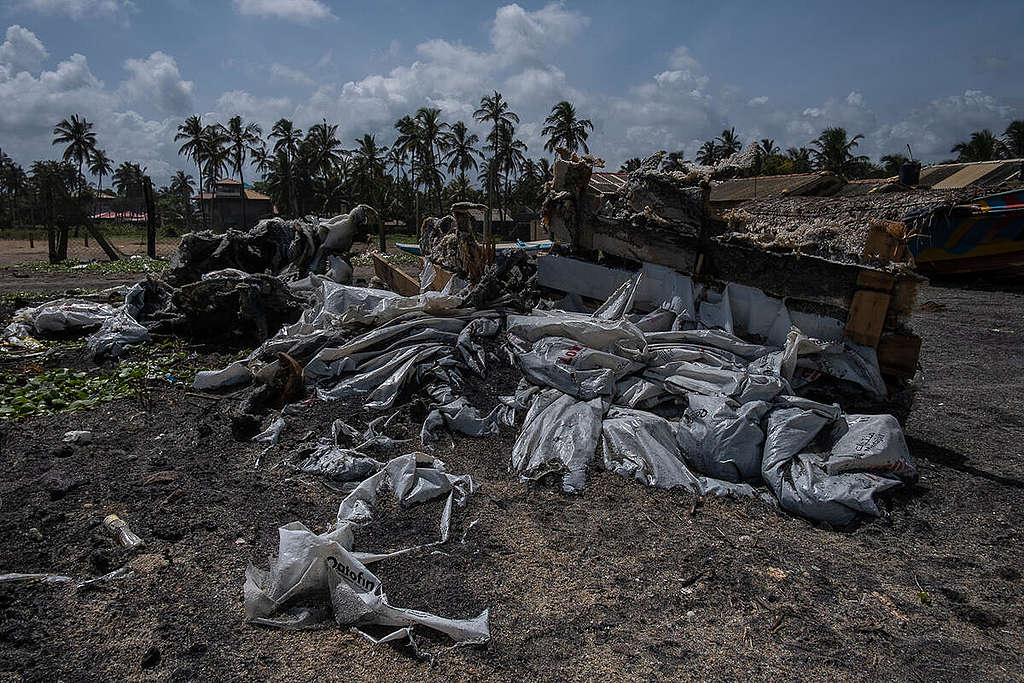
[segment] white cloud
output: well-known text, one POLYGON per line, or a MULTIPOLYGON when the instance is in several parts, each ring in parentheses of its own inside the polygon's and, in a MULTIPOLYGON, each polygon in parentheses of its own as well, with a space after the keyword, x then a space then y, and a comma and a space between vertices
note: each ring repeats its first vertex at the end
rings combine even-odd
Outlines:
POLYGON ((695 70, 699 67, 699 63, 694 57, 690 55, 688 47, 680 44, 671 54, 668 62, 671 69, 680 70, 695 70))
POLYGON ((182 78, 176 62, 174 58, 158 50, 144 60, 131 58, 125 60, 124 67, 132 76, 122 86, 127 97, 133 102, 151 105, 163 115, 181 115, 190 112, 192 108, 194 85, 192 81, 186 81, 182 78))
POLYGON ((289 83, 308 86, 314 83, 313 79, 304 71, 278 63, 272 63, 270 70, 270 76, 272 81, 282 83, 289 83))
POLYGON ((747 101, 748 106, 758 106, 762 105, 767 104, 769 98, 766 96, 757 96, 752 98, 747 101))
POLYGON ((233 4, 241 15, 278 18, 301 23, 309 23, 313 21, 335 18, 328 6, 319 0, 233 0, 233 4))
POLYGON ((6 67, 12 75, 24 71, 35 74, 41 70, 43 60, 49 55, 42 43, 33 32, 18 25, 12 25, 7 29, 5 42, 0 47, 0 63, 6 67))
POLYGON ((17 4, 20 8, 34 11, 45 14, 65 14, 76 20, 106 15, 112 15, 123 9, 130 10, 134 8, 134 3, 129 0, 20 0, 17 4))
POLYGON ((531 12, 525 10, 516 3, 498 8, 491 30, 491 40, 496 52, 508 58, 539 60, 553 48, 570 42, 584 28, 589 24, 589 19, 577 11, 569 10, 560 2, 550 4, 539 10, 531 12))

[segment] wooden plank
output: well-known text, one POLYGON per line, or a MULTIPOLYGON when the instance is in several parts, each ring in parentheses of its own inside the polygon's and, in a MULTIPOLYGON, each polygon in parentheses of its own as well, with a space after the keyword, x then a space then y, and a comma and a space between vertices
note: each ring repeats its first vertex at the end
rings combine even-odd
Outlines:
POLYGON ((435 264, 432 264, 435 272, 430 288, 434 291, 442 291, 444 288, 452 278, 453 274, 435 264))
POLYGON ((922 341, 920 337, 915 335, 887 334, 880 338, 877 349, 877 353, 879 364, 882 374, 907 379, 913 378, 917 369, 922 341))
POLYGON ((883 271, 863 269, 858 276, 856 285, 860 289, 867 289, 879 291, 885 293, 892 293, 896 280, 893 275, 883 271))
POLYGON ((860 290, 854 294, 845 330, 847 336, 851 338, 855 343, 873 347, 877 345, 884 326, 886 315, 891 295, 867 290, 860 290))
POLYGON ((106 240, 104 236, 95 226, 91 220, 85 220, 85 226, 88 232, 93 236, 95 240, 100 246, 111 261, 115 261, 119 260, 119 255, 114 247, 106 240))
POLYGON ((403 296, 417 296, 420 292, 419 283, 410 276, 382 258, 376 253, 371 254, 374 264, 375 274, 393 291, 403 296))

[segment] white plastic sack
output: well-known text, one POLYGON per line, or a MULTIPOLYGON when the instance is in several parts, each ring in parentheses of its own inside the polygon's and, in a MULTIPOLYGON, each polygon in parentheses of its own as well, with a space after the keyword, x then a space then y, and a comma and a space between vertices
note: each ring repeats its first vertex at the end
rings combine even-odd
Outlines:
POLYGON ((728 398, 703 396, 691 393, 688 397, 689 407, 679 425, 678 437, 683 456, 690 465, 700 472, 716 478, 734 482, 760 482, 764 435, 760 422, 771 406, 765 401, 753 401, 741 405, 728 398))
POLYGON ((585 483, 587 465, 594 455, 600 435, 604 406, 601 400, 580 401, 555 389, 547 389, 536 394, 525 418, 522 430, 513 448, 510 463, 510 470, 518 473, 522 479, 538 479, 550 473, 562 473, 562 489, 570 493, 581 493, 585 483))
POLYGON ((784 510, 836 526, 847 526, 863 514, 879 516, 876 495, 903 483, 916 480, 916 472, 898 424, 892 416, 844 416, 838 408, 794 397, 785 399, 769 416, 762 470, 762 475, 784 510), (824 431, 832 426, 831 433, 824 431))

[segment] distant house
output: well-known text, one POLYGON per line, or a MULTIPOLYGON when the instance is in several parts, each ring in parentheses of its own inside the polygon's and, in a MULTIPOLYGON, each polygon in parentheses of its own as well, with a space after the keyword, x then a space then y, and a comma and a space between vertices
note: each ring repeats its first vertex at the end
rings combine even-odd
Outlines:
MULTIPOLYGON (((507 236, 511 236, 514 231, 515 222, 510 212, 497 208, 491 208, 491 222, 492 230, 495 235, 507 236)), ((486 209, 470 209, 468 212, 473 230, 480 236, 484 235, 486 209)))
POLYGON ((196 198, 201 204, 205 215, 209 217, 211 228, 220 231, 228 229, 251 229, 259 220, 276 215, 276 210, 270 197, 247 188, 245 190, 245 226, 242 225, 242 206, 241 193, 243 189, 240 182, 231 178, 218 180, 214 185, 213 191, 199 194, 196 198))

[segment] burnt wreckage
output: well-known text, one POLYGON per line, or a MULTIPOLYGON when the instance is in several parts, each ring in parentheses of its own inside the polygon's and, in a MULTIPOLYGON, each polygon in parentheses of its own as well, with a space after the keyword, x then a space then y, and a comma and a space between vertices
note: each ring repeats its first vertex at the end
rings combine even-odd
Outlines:
POLYGON ((279 529, 280 550, 267 570, 249 566, 244 587, 246 615, 253 624, 304 629, 332 619, 375 640, 411 640, 414 625, 439 630, 462 644, 489 640, 488 613, 454 620, 392 606, 371 566, 388 558, 447 543, 451 517, 475 491, 471 474, 451 474, 434 454, 449 431, 483 439, 507 429, 516 433, 507 468, 524 482, 553 481, 568 493, 585 495, 588 475, 596 466, 651 486, 709 495, 753 497, 823 524, 841 526, 881 513, 880 494, 918 479, 900 424, 911 407, 920 341, 908 327, 919 280, 908 265, 898 224, 867 224, 855 254, 849 247, 830 258, 802 253, 778 239, 768 246, 708 212, 708 190, 720 168, 661 173, 657 155, 612 185, 595 176, 596 159, 562 155, 555 163, 543 206, 544 220, 557 245, 539 258, 517 249, 500 253, 476 235, 466 215, 473 205, 456 204, 447 217, 426 219, 420 246, 425 261, 418 281, 377 255, 378 287, 352 286, 344 255, 352 239, 331 240, 332 230, 353 230, 351 215, 323 226, 303 221, 262 223, 246 234, 186 237, 167 278, 173 283, 150 279, 132 288, 121 307, 69 300, 20 311, 4 334, 9 341, 57 329, 96 330, 89 344, 100 354, 114 355, 147 337, 147 325, 195 335, 205 325, 226 332, 208 305, 234 307, 262 342, 245 359, 196 375, 194 390, 242 393, 236 436, 263 444, 261 459, 281 455, 290 469, 322 477, 347 492, 327 532, 316 534, 297 520, 279 529), (383 555, 358 549, 360 529, 372 524, 379 497, 389 491, 400 506, 440 500, 439 536, 383 555), (283 430, 301 430, 311 402, 355 398, 369 413, 380 412, 361 432, 339 414, 328 434, 306 434, 297 455, 274 451, 283 430), (488 413, 471 403, 469 385, 486 386, 493 371, 511 368, 521 377, 514 392, 494 398, 488 413), (420 438, 397 441, 385 432, 399 407, 412 399, 425 409, 420 438), (202 282, 219 293, 212 297, 181 294, 202 282), (371 637, 368 626, 385 627, 384 637, 371 637))

